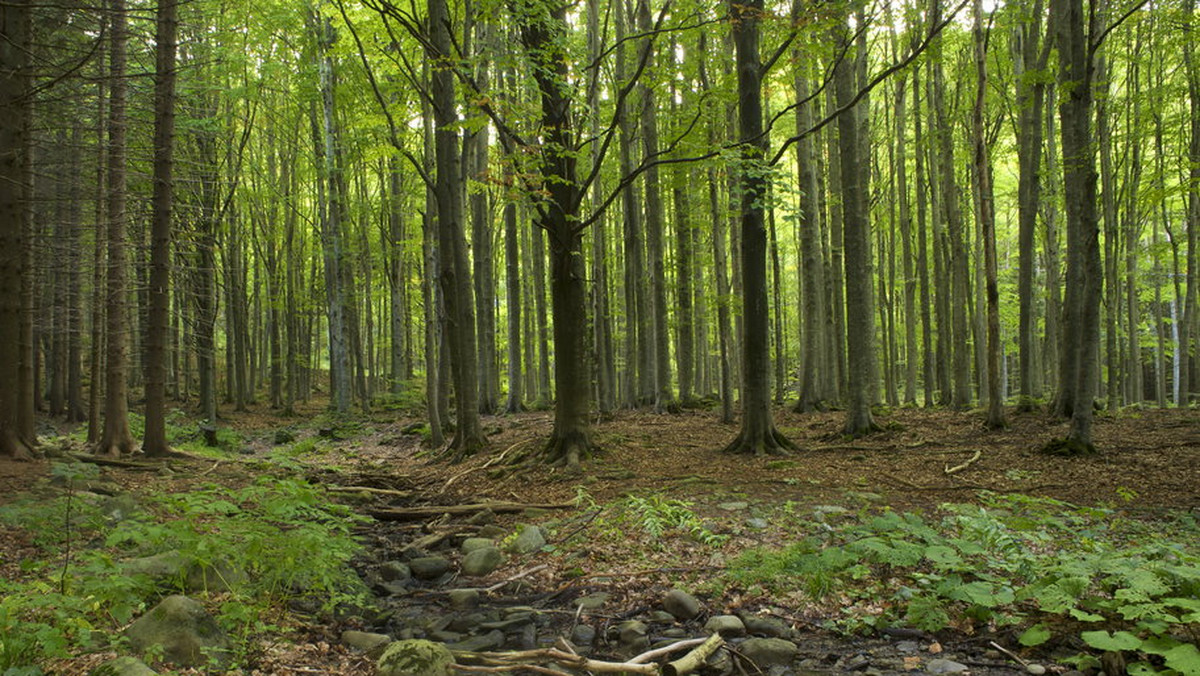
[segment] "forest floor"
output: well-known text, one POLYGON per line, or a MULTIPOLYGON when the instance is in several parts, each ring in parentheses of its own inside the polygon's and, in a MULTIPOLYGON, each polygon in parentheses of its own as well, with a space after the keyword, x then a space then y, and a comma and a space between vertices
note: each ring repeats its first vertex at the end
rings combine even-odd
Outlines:
MULTIPOLYGON (((287 419, 261 406, 225 414, 219 424, 237 434, 226 435, 227 453, 198 454, 170 461, 173 472, 152 472, 143 467, 102 466, 103 479, 133 493, 183 493, 212 482, 235 489, 261 477, 263 459, 280 458, 280 439, 321 439, 279 466, 279 473, 299 473, 327 487, 376 489, 342 494, 360 511, 501 501, 535 505, 575 505, 566 509, 534 509, 497 516, 499 525, 548 522, 553 535, 544 557, 512 557, 483 584, 520 578, 525 588, 541 589, 570 611, 572 599, 602 591, 611 597, 604 607, 613 622, 657 606, 664 591, 678 586, 697 593, 708 615, 763 607, 809 636, 811 661, 836 670, 867 669, 869 657, 856 666, 855 656, 883 654, 896 639, 873 643, 824 631, 827 606, 787 607, 787 601, 758 589, 708 585, 713 573, 746 548, 783 546, 796 536, 788 517, 829 507, 933 513, 944 503, 973 503, 994 495, 1029 495, 1085 506, 1103 506, 1134 518, 1157 519, 1180 513, 1200 514, 1200 416, 1194 411, 1134 409, 1098 416, 1095 428, 1096 456, 1066 459, 1038 452, 1047 441, 1066 435, 1066 424, 1041 413, 1010 414, 1008 429, 985 431, 980 413, 897 409, 878 417, 884 431, 854 441, 841 436, 842 413, 777 413, 776 425, 800 449, 787 456, 753 457, 719 454, 738 428, 720 423, 712 410, 693 410, 671 415, 624 410, 594 424, 593 439, 599 450, 578 475, 538 463, 536 455, 552 429, 552 413, 536 412, 483 418, 489 450, 455 465, 444 461, 424 443, 418 420, 383 411, 334 424, 316 403, 287 419), (604 508, 632 495, 684 501, 706 530, 726 538, 719 547, 611 528, 603 531, 604 508), (573 583, 577 594, 560 594, 573 583)), ((291 623, 301 634, 260 653, 246 673, 370 673, 362 658, 338 644, 345 622, 324 621, 315 626, 302 618, 291 623)), ((919 634, 921 658, 904 669, 917 669, 944 648, 981 674, 1022 672, 995 667, 1007 659, 979 644, 979 626, 951 635, 919 634)), ((0 462, 0 503, 45 490, 51 461, 0 462)), ((399 549, 395 537, 411 538, 447 527, 446 517, 415 525, 379 524, 358 529, 362 538, 376 553, 363 566, 373 565, 399 549)), ((21 560, 35 554, 19 529, 0 527, 0 577, 22 577, 21 560)), ((86 673, 101 657, 92 655, 56 663, 56 673, 86 673)), ((177 426, 195 425, 178 416, 177 426)))

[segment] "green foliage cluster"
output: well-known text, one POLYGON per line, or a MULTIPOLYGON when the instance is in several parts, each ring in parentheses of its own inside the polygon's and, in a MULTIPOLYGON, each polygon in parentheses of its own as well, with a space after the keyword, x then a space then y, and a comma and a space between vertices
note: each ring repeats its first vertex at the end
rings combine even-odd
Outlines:
POLYGON ((82 650, 103 648, 119 641, 114 632, 166 594, 183 591, 183 580, 157 582, 146 575, 132 574, 120 558, 152 555, 174 550, 194 564, 245 572, 247 581, 223 597, 217 619, 234 638, 274 629, 265 619, 282 599, 309 598, 322 610, 362 600, 367 592, 347 562, 361 549, 350 531, 359 518, 344 506, 330 503, 319 489, 300 480, 267 478, 237 491, 211 484, 188 493, 144 497, 145 511, 113 523, 96 501, 85 502, 70 494, 50 501, 25 501, 0 509, 0 523, 29 529, 45 556, 21 562, 26 575, 14 581, 0 579, 0 674, 82 650), (89 542, 86 550, 70 554, 68 532, 89 542))
POLYGON ((659 494, 643 495, 629 495, 612 505, 612 516, 607 520, 607 525, 619 531, 627 532, 631 530, 640 531, 660 542, 664 538, 683 536, 708 546, 719 547, 728 540, 728 536, 714 533, 692 509, 693 503, 685 500, 671 499, 659 494))
POLYGON ((939 518, 894 512, 848 514, 833 522, 825 516, 795 524, 807 534, 782 549, 756 549, 742 553, 731 565, 726 578, 735 585, 759 585, 773 592, 802 592, 814 600, 836 600, 847 612, 834 623, 846 631, 899 624, 932 631, 949 627, 1025 625, 1020 642, 1030 647, 1074 635, 1096 650, 1123 650, 1137 653, 1129 673, 1200 674, 1200 534, 1194 515, 1178 515, 1169 523, 1148 523, 1120 517, 1114 509, 1080 508, 1059 501, 1021 496, 986 496, 982 504, 943 505, 939 518))

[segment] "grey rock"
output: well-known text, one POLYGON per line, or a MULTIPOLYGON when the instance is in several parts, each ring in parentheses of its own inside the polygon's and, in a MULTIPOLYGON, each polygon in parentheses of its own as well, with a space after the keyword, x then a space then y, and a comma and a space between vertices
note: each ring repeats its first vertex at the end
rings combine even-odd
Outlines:
POLYGON ((448 597, 451 607, 455 609, 462 610, 472 609, 478 606, 480 597, 479 591, 474 589, 457 589, 448 591, 448 597))
POLYGON ((454 659, 449 649, 442 644, 419 639, 390 642, 376 662, 378 676, 451 676, 454 659))
POLYGON ((587 648, 592 645, 596 637, 596 630, 589 625, 584 624, 580 624, 575 626, 572 630, 570 638, 572 644, 579 648, 587 648))
POLYGON ((745 635, 746 629, 742 620, 736 616, 732 615, 718 615, 710 618, 703 628, 710 633, 716 632, 725 638, 739 637, 745 635))
POLYGON ((502 620, 486 622, 481 625, 481 629, 494 630, 499 630, 506 633, 514 632, 526 626, 534 625, 536 618, 535 614, 530 613, 523 613, 510 616, 502 620))
POLYGON ((498 568, 503 561, 503 555, 498 548, 489 546, 482 548, 476 549, 467 554, 462 561, 461 570, 463 575, 469 577, 480 577, 488 575, 498 568))
POLYGON ((452 617, 446 626, 453 631, 462 634, 469 634, 476 633, 489 618, 485 613, 476 612, 452 617))
POLYGON ((461 641, 464 637, 464 633, 448 630, 436 630, 428 632, 428 638, 441 643, 452 644, 461 641))
POLYGON ((579 598, 575 600, 574 605, 586 611, 592 611, 599 610, 607 601, 610 595, 606 592, 597 592, 579 598))
POLYGON ((414 577, 423 580, 433 580, 439 578, 450 570, 451 566, 451 562, 444 557, 432 556, 412 559, 408 564, 414 577))
POLYGON ((502 527, 493 524, 489 524, 480 528, 477 535, 484 538, 495 539, 504 537, 508 532, 502 527))
POLYGON ((719 508, 726 511, 739 511, 747 509, 749 507, 749 503, 744 501, 732 501, 718 504, 719 508))
POLYGON ((447 644, 447 649, 458 652, 484 652, 494 650, 500 648, 504 643, 505 637, 503 632, 494 630, 485 634, 474 636, 459 642, 447 644))
POLYGON ((393 581, 385 581, 372 585, 372 591, 379 596, 403 596, 409 594, 409 588, 405 582, 393 581))
POLYGON ((747 527, 756 530, 763 530, 768 528, 769 524, 767 520, 759 517, 756 517, 747 519, 745 523, 747 527))
POLYGON ((393 582, 407 582, 412 576, 412 571, 408 564, 398 561, 388 561, 381 565, 379 571, 380 575, 384 581, 393 582))
POLYGON ((544 535, 539 527, 530 525, 518 525, 519 533, 517 537, 508 545, 508 550, 517 554, 527 554, 539 551, 545 546, 546 542, 544 535))
POLYGON ((681 627, 672 627, 662 631, 662 636, 673 639, 682 639, 686 638, 690 635, 687 630, 681 627))
POLYGON ((1033 676, 1043 676, 1047 671, 1046 667, 1042 665, 1034 663, 1026 664, 1025 671, 1033 676))
POLYGON ((200 666, 213 659, 220 665, 226 665, 231 657, 229 640, 213 618, 199 602, 182 595, 171 595, 124 630, 133 650, 144 652, 157 645, 161 646, 165 660, 184 666, 200 666))
POLYGON ((907 640, 905 641, 901 641, 896 644, 897 651, 908 654, 916 653, 919 649, 919 644, 915 641, 907 640))
POLYGON ((775 638, 790 639, 796 634, 788 623, 780 619, 772 617, 764 617, 756 615, 745 614, 739 616, 742 620, 748 634, 775 638))
MULTIPOLYGON (((101 503, 101 511, 107 518, 114 522, 124 521, 144 511, 142 507, 131 494, 122 492, 113 495, 101 503)), ((103 488, 97 485, 89 485, 89 490, 98 493, 103 493, 103 488)))
POLYGON ((484 548, 495 547, 495 543, 493 539, 480 537, 471 537, 464 540, 460 547, 461 554, 468 554, 475 550, 484 548))
POLYGON ((637 620, 627 620, 617 625, 616 629, 618 638, 621 643, 628 646, 645 642, 648 629, 646 624, 637 620))
POLYGON ((467 519, 467 524, 484 526, 493 524, 495 522, 496 514, 489 508, 485 508, 485 509, 473 515, 467 519))
POLYGON ((699 601, 693 596, 682 590, 672 588, 664 597, 662 602, 664 610, 681 621, 689 620, 699 615, 701 608, 699 601))
POLYGON ((141 661, 132 657, 125 656, 116 658, 98 667, 90 672, 89 676, 156 676, 157 673, 141 661))
POLYGON ((386 635, 352 630, 346 630, 341 635, 341 641, 344 645, 364 653, 373 658, 378 658, 391 641, 390 637, 386 635))
POLYGON ((661 610, 650 612, 647 618, 648 621, 656 623, 674 623, 676 619, 671 613, 661 610))
POLYGON ((798 654, 798 648, 794 643, 780 638, 750 638, 739 645, 739 651, 761 669, 767 669, 774 666, 789 666, 798 654))
POLYGON ((941 658, 930 660, 926 666, 926 672, 933 674, 947 674, 964 672, 970 670, 967 665, 952 660, 941 658))

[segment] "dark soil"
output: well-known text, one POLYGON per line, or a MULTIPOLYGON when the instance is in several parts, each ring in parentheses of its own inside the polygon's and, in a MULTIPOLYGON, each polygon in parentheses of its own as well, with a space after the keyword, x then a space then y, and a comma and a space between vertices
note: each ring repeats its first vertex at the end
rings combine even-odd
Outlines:
MULTIPOLYGON (((495 587, 482 601, 486 609, 528 604, 544 611, 539 633, 567 636, 577 622, 591 623, 599 632, 598 655, 617 648, 603 641, 609 626, 656 611, 663 592, 676 586, 697 590, 705 609, 700 619, 682 627, 690 635, 702 635, 703 620, 714 614, 741 612, 777 617, 794 629, 805 669, 894 673, 924 669, 931 659, 948 658, 970 666, 973 674, 1024 673, 1021 667, 988 643, 1015 646, 1012 635, 922 634, 849 638, 823 632, 821 610, 728 591, 722 596, 705 596, 706 583, 740 548, 776 542, 787 533, 748 530, 742 526, 750 514, 776 514, 784 503, 793 509, 867 501, 900 509, 929 510, 944 502, 970 502, 983 491, 1051 497, 1079 505, 1111 505, 1149 518, 1168 510, 1200 510, 1200 415, 1193 411, 1130 410, 1098 417, 1095 427, 1096 456, 1065 459, 1038 452, 1048 441, 1066 434, 1066 424, 1042 414, 1011 414, 1007 430, 987 432, 980 413, 901 409, 876 417, 885 429, 861 440, 842 438, 840 413, 778 414, 777 426, 801 450, 784 458, 735 456, 718 453, 738 431, 718 422, 712 411, 689 411, 675 416, 626 411, 596 423, 592 433, 599 452, 576 475, 538 462, 553 421, 549 411, 484 418, 491 451, 454 465, 444 462, 411 431, 413 421, 377 413, 366 421, 333 429, 332 450, 299 459, 311 479, 333 486, 383 489, 367 495, 344 493, 365 512, 384 507, 463 504, 488 500, 567 505, 583 492, 599 505, 628 494, 656 493, 693 502, 693 509, 731 541, 721 550, 675 541, 658 543, 632 534, 623 541, 591 533, 593 513, 575 507, 498 515, 499 525, 555 520, 558 551, 546 556, 512 556, 490 578, 469 581, 470 586, 495 587), (598 610, 579 613, 574 601, 601 591, 609 598, 598 610), (731 501, 749 504, 730 511, 731 501)), ((297 438, 318 434, 309 421, 320 412, 315 408, 296 418, 282 419, 267 411, 233 414, 223 421, 246 438, 246 448, 227 459, 171 460, 176 472, 169 476, 137 468, 104 467, 103 478, 133 491, 183 491, 200 482, 240 485, 254 480, 257 472, 240 460, 270 453, 278 427, 294 428, 297 438)), ((265 646, 254 673, 364 673, 364 660, 337 644, 340 630, 355 626, 369 630, 389 627, 379 618, 361 617, 347 621, 310 621, 309 638, 296 644, 265 646)), ((475 528, 463 518, 440 517, 419 522, 386 522, 362 530, 371 553, 360 563, 366 577, 381 562, 398 556, 410 541, 442 532, 446 536, 433 546, 449 551, 475 528)), ((402 600, 384 600, 393 611, 447 613, 445 590, 468 583, 452 579, 419 585, 402 600)), ((41 486, 49 473, 48 461, 18 463, 0 460, 0 499, 41 486)), ((16 563, 30 554, 28 539, 17 531, 0 533, 0 574, 16 574, 16 563)), ((98 656, 59 665, 59 673, 85 673, 98 656)), ((651 632, 681 627, 651 624, 651 632)))

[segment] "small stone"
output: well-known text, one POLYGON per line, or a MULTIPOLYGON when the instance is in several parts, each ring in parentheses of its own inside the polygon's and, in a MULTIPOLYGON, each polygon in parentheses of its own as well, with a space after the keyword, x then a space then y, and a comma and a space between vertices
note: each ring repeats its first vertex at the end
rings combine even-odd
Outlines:
POLYGON ((744 501, 732 501, 718 504, 719 508, 726 511, 739 511, 747 509, 749 507, 749 503, 744 501))
POLYGON ((511 616, 504 619, 490 622, 486 622, 481 625, 481 629, 495 630, 499 630, 506 633, 510 633, 535 623, 536 617, 533 613, 524 613, 511 616))
POLYGON ((906 641, 897 642, 896 647, 897 651, 904 653, 916 653, 919 649, 919 644, 915 641, 908 640, 906 641))
POLYGON ((518 525, 519 533, 517 537, 508 545, 508 550, 514 553, 521 554, 527 554, 539 551, 547 544, 544 535, 539 527, 530 525, 518 525))
POLYGON ((463 576, 472 577, 480 577, 488 575, 499 567, 503 560, 503 555, 499 549, 489 546, 471 551, 464 557, 461 568, 463 576))
POLYGON ((673 627, 664 630, 660 633, 665 637, 673 639, 682 639, 686 638, 690 635, 687 630, 681 627, 673 627))
MULTIPOLYGON (((497 649, 503 646, 505 638, 504 633, 496 629, 485 634, 471 637, 465 640, 455 643, 447 644, 447 648, 452 651, 459 652, 485 652, 497 649)), ((415 676, 420 672, 414 672, 415 676)))
POLYGON ((484 526, 489 525, 494 523, 496 516, 494 512, 489 508, 486 508, 481 511, 476 513, 467 519, 467 524, 484 526))
POLYGON ((746 614, 740 616, 746 628, 747 634, 776 638, 789 639, 793 637, 795 632, 786 622, 777 618, 746 614))
POLYGON ((665 611, 660 610, 651 612, 647 617, 648 621, 656 623, 667 623, 667 624, 675 622, 676 618, 670 613, 665 611))
MULTIPOLYGON (((452 617, 447 625, 447 628, 460 634, 472 634, 477 632, 481 627, 487 629, 484 623, 488 621, 489 616, 483 613, 477 612, 452 617)), ((456 641, 461 640, 461 636, 452 640, 456 641)), ((444 639, 440 639, 447 643, 444 639)))
POLYGON ((967 665, 951 660, 941 658, 937 658, 930 661, 926 666, 926 672, 933 674, 947 674, 964 672, 970 670, 967 665))
POLYGON ((1042 676, 1046 673, 1047 669, 1042 665, 1034 663, 1030 663, 1025 666, 1026 672, 1034 676, 1042 676))
POLYGON ((733 615, 718 615, 710 618, 703 628, 710 634, 714 632, 718 633, 725 638, 739 637, 745 635, 746 628, 741 619, 733 615))
POLYGON ((492 524, 488 524, 479 529, 478 536, 495 540, 495 539, 504 537, 508 532, 502 527, 492 524))
POLYGON ((589 648, 593 643, 596 636, 596 630, 589 625, 584 624, 580 624, 575 626, 572 630, 570 639, 573 645, 579 648, 589 648))
POLYGON ((700 613, 701 607, 699 601, 692 595, 682 590, 672 588, 664 597, 662 603, 663 609, 677 619, 684 621, 694 618, 700 613))
POLYGON ((495 542, 490 538, 473 537, 465 539, 460 547, 460 552, 465 555, 477 550, 491 547, 495 547, 495 542))
POLYGON ((346 630, 341 635, 341 640, 344 645, 367 654, 369 657, 376 658, 380 656, 391 641, 390 637, 386 635, 352 630, 346 630))
POLYGON ((388 561, 381 565, 379 572, 382 579, 388 582, 405 582, 412 578, 412 572, 408 564, 398 561, 388 561))
POLYGON ((377 675, 382 676, 451 676, 454 659, 450 651, 445 645, 425 640, 414 639, 393 642, 387 646, 377 662, 377 675))
POLYGON ((417 558, 410 561, 409 566, 414 577, 423 580, 433 580, 438 578, 447 573, 451 567, 450 561, 443 557, 431 556, 417 558))
POLYGON ((585 611, 593 611, 598 610, 606 603, 610 595, 606 592, 596 592, 582 597, 575 600, 575 605, 585 611))
POLYGON ((457 589, 448 591, 448 597, 451 607, 458 610, 465 610, 472 609, 478 606, 480 597, 479 591, 474 589, 457 589))
POLYGON ((141 661, 133 657, 123 656, 109 661, 90 672, 89 676, 156 676, 157 673, 141 661))
POLYGON ((775 666, 789 666, 798 654, 798 648, 794 643, 780 638, 751 638, 740 644, 738 650, 762 670, 775 666))
POLYGON ((758 530, 763 530, 768 528, 769 524, 767 520, 762 518, 755 517, 746 520, 746 526, 751 529, 758 530))
POLYGON ((632 646, 645 643, 648 627, 642 622, 635 620, 628 620, 617 625, 617 631, 620 642, 627 646, 632 646))

